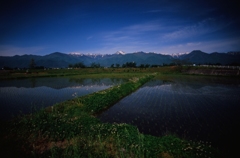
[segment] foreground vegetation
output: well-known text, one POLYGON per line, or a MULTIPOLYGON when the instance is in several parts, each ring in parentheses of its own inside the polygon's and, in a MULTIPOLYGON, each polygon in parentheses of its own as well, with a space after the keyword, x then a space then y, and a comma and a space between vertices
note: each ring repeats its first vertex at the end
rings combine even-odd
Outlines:
POLYGON ((134 77, 124 84, 109 88, 109 89, 91 94, 83 97, 77 97, 73 99, 36 112, 30 115, 20 117, 5 126, 6 130, 1 130, 1 150, 10 157, 138 157, 161 157, 165 158, 178 157, 192 158, 193 157, 214 157, 216 153, 214 149, 209 144, 202 142, 194 142, 181 139, 173 135, 166 135, 162 137, 157 137, 141 134, 136 127, 126 124, 115 124, 101 123, 95 116, 102 111, 115 103, 122 98, 128 95, 153 78, 154 74, 150 75, 146 75, 143 77, 134 77))

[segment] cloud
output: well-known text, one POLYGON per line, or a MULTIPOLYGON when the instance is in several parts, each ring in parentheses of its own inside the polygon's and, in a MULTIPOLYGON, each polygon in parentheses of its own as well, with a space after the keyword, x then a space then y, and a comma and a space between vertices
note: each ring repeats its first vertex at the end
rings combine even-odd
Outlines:
POLYGON ((93 38, 93 36, 89 36, 88 38, 87 36, 87 40, 89 40, 93 38))
POLYGON ((240 49, 239 42, 240 44, 240 38, 234 38, 232 39, 216 40, 209 41, 205 42, 202 43, 201 47, 207 51, 210 52, 216 52, 214 51, 220 52, 237 51, 239 51, 240 49))
POLYGON ((89 49, 74 51, 76 52, 80 52, 84 54, 89 54, 87 53, 96 54, 112 54, 120 50, 121 50, 127 53, 130 53, 138 51, 145 51, 147 52, 154 49, 150 46, 145 46, 148 44, 143 42, 141 43, 136 41, 132 41, 134 42, 128 44, 122 43, 105 43, 101 45, 103 46, 96 48, 89 48, 89 49))
POLYGON ((106 48, 102 51, 105 52, 111 52, 111 53, 115 52, 119 50, 122 50, 126 52, 133 52, 141 50, 146 50, 147 52, 146 48, 152 49, 149 47, 156 42, 154 41, 150 41, 147 39, 154 39, 149 37, 154 36, 155 36, 154 32, 156 32, 160 30, 161 29, 161 25, 157 21, 153 21, 149 22, 146 22, 146 23, 130 25, 125 27, 123 27, 113 31, 103 32, 99 37, 99 38, 102 48, 106 48))
POLYGON ((225 51, 225 52, 233 50, 240 49, 237 43, 239 40, 229 38, 224 40, 216 39, 216 37, 210 34, 216 32, 221 34, 222 30, 232 24, 231 21, 227 21, 220 18, 208 18, 194 23, 190 23, 185 20, 165 20, 167 19, 151 21, 143 23, 139 23, 116 29, 112 31, 107 31, 94 35, 95 40, 97 41, 98 47, 93 48, 93 47, 83 50, 79 51, 83 53, 104 54, 110 54, 114 53, 119 50, 129 53, 137 51, 153 52, 170 54, 175 53, 179 53, 190 52, 197 49, 204 51, 208 53, 216 51, 220 52, 225 51), (206 38, 202 38, 206 35, 210 35, 206 38), (187 26, 184 24, 188 24, 187 26))
POLYGON ((17 55, 32 54, 41 54, 40 52, 45 49, 47 48, 39 46, 27 47, 20 47, 9 45, 0 45, 0 56, 12 56, 17 55))
POLYGON ((161 25, 157 24, 159 23, 155 21, 156 22, 147 22, 147 23, 131 25, 126 27, 121 28, 115 31, 107 32, 104 33, 104 40, 109 41, 116 41, 127 40, 131 40, 136 39, 137 36, 145 34, 151 32, 160 30, 161 26, 161 25))
POLYGON ((128 32, 132 31, 137 32, 146 32, 159 30, 161 28, 161 24, 160 26, 157 22, 150 22, 146 23, 133 25, 123 28, 123 31, 127 31, 128 32))
POLYGON ((162 38, 168 40, 184 39, 193 37, 197 37, 203 35, 217 31, 218 31, 230 25, 231 23, 230 21, 228 22, 223 21, 219 19, 211 18, 207 18, 195 24, 183 27, 181 27, 177 30, 173 32, 165 34, 162 38))
POLYGON ((240 44, 240 38, 232 38, 234 39, 230 39, 218 40, 220 39, 207 41, 196 42, 182 43, 178 44, 174 44, 166 46, 159 47, 159 53, 171 54, 174 53, 181 53, 190 52, 193 50, 201 50, 207 53, 218 52, 224 52, 235 51, 239 51, 240 49, 239 42, 240 44))
POLYGON ((120 29, 103 33, 102 37, 103 45, 115 45, 120 43, 125 44, 136 46, 136 45, 140 46, 144 45, 145 46, 153 45, 152 46, 159 44, 160 45, 164 43, 169 43, 173 42, 177 40, 179 43, 179 40, 186 39, 190 41, 194 38, 196 39, 201 36, 209 34, 223 29, 231 24, 231 20, 227 22, 220 19, 222 18, 215 19, 217 18, 208 18, 193 24, 186 26, 182 25, 184 21, 178 21, 174 23, 177 25, 171 24, 170 27, 168 23, 172 23, 173 22, 164 20, 162 21, 159 20, 142 23, 120 28, 120 29))
POLYGON ((146 13, 155 13, 164 12, 166 10, 150 10, 148 11, 144 12, 146 13))
POLYGON ((120 50, 121 50, 127 53, 132 53, 138 51, 153 52, 167 54, 179 53, 183 53, 190 52, 194 50, 201 50, 207 53, 217 52, 221 52, 238 51, 240 50, 240 45, 239 47, 240 39, 238 38, 232 38, 234 39, 229 39, 219 40, 221 39, 205 41, 189 42, 165 45, 152 45, 148 43, 144 43, 144 41, 134 41, 129 44, 119 43, 112 43, 104 44, 100 47, 96 48, 91 48, 87 50, 80 50, 75 52, 80 52, 84 54, 90 53, 95 54, 112 54, 120 50))

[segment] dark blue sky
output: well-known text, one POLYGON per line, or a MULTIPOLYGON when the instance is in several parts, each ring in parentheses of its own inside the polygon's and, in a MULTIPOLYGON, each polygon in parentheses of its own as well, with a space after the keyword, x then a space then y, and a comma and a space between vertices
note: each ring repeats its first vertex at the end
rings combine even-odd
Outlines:
POLYGON ((196 49, 209 53, 217 51, 219 52, 240 51, 240 8, 236 1, 221 2, 216 0, 210 0, 206 1, 200 0, 172 0, 90 0, 4 0, 0 5, 0 56, 7 56, 27 54, 44 55, 57 51, 65 53, 77 52, 80 53, 99 53, 104 54, 108 53, 112 54, 119 50, 129 53, 137 51, 142 51, 171 54, 189 52, 196 49))

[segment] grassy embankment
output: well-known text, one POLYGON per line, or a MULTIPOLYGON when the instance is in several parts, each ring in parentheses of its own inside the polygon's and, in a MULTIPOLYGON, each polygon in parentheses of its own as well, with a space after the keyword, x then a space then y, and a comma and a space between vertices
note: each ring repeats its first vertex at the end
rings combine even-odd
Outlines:
POLYGON ((181 68, 181 72, 182 74, 193 75, 198 75, 215 76, 239 76, 240 74, 240 69, 237 67, 229 67, 229 69, 226 65, 226 67, 208 66, 210 67, 198 66, 182 66, 181 68))
POLYGON ((178 67, 160 67, 158 68, 91 68, 71 69, 61 69, 41 70, 29 70, 28 74, 25 70, 8 70, 10 71, 5 70, 1 70, 0 73, 0 79, 17 79, 24 78, 45 77, 54 77, 67 76, 71 76, 80 75, 80 76, 85 78, 92 77, 98 77, 98 78, 103 76, 106 77, 125 77, 138 76, 142 76, 146 74, 157 72, 166 73, 173 73, 177 72, 178 67))
POLYGON ((24 78, 45 77, 50 77, 69 76, 80 75, 83 77, 95 77, 93 76, 101 77, 101 75, 105 77, 112 76, 116 77, 121 76, 125 76, 129 77, 133 74, 138 75, 142 75, 156 72, 160 72, 162 74, 175 74, 196 75, 218 76, 239 76, 240 74, 240 70, 238 69, 215 68, 215 67, 183 66, 168 66, 170 67, 146 68, 91 68, 69 69, 61 69, 39 70, 29 70, 27 73, 26 70, 0 70, 0 79, 15 79, 24 78), (131 74, 130 76, 127 74, 131 74))
POLYGON ((161 137, 157 137, 141 134, 136 127, 126 124, 114 124, 102 123, 94 116, 115 103, 122 98, 128 95, 137 89, 142 85, 155 76, 149 75, 144 77, 138 77, 132 78, 129 82, 105 90, 64 102, 42 110, 30 115, 24 116, 16 120, 7 126, 7 133, 2 133, 4 136, 1 141, 3 146, 1 148, 4 152, 10 156, 20 157, 18 156, 55 157, 139 157, 194 157, 212 157, 214 154, 213 150, 210 146, 200 142, 191 142, 179 138, 173 135, 168 135, 161 137))

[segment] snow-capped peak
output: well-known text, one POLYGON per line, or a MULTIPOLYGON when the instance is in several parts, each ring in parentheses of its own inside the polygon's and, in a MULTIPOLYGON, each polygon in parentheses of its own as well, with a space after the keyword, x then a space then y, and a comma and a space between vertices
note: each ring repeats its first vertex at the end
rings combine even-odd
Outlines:
POLYGON ((121 51, 118 51, 114 54, 118 54, 125 55, 125 52, 121 51))
POLYGON ((184 52, 186 53, 174 53, 170 56, 178 58, 179 57, 183 55, 189 54, 189 52, 184 52))
POLYGON ((68 54, 70 55, 79 56, 83 56, 83 54, 78 52, 72 52, 68 54))

